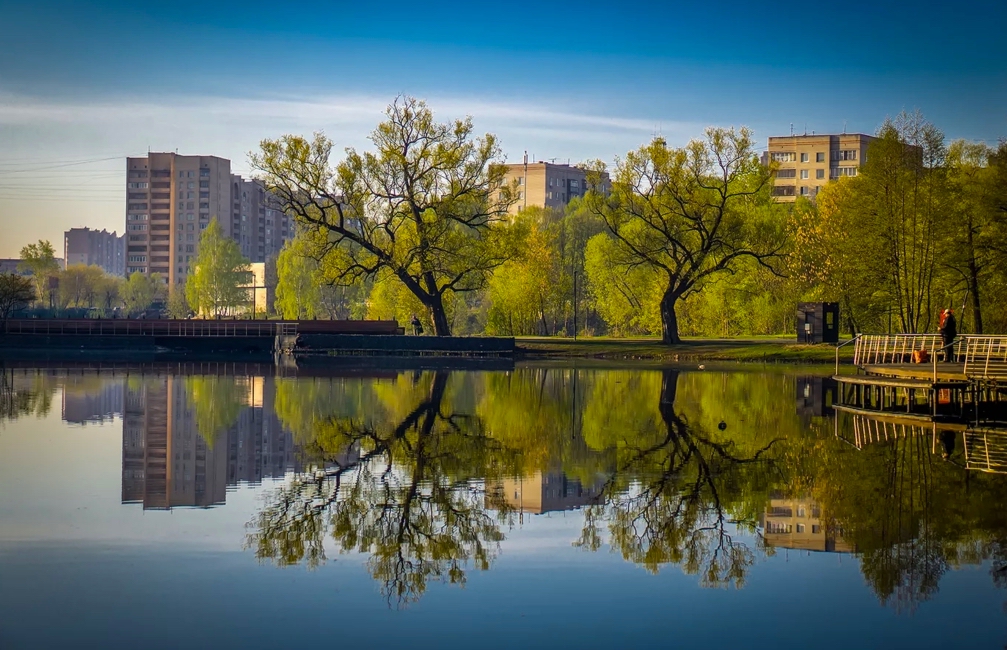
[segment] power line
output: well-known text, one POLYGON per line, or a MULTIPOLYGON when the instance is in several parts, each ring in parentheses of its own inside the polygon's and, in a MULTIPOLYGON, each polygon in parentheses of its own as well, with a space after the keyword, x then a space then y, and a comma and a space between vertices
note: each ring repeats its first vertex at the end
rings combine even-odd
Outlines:
POLYGON ((52 169, 89 164, 112 160, 120 160, 121 158, 117 156, 115 157, 101 158, 83 161, 65 163, 27 169, 0 170, 0 174, 12 174, 27 173, 52 169))

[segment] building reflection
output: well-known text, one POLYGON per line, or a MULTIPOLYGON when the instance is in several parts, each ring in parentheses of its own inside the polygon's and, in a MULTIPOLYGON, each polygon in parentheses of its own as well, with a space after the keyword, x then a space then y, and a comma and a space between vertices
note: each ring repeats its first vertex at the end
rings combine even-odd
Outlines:
POLYGON ((842 538, 843 530, 835 521, 823 517, 820 506, 811 498, 791 499, 774 497, 770 499, 760 521, 766 544, 773 547, 812 551, 850 553, 857 551, 855 547, 842 538))
POLYGON ((599 480, 595 485, 585 485, 578 479, 569 477, 562 472, 536 472, 527 476, 506 479, 486 485, 487 503, 503 503, 518 512, 536 514, 572 510, 596 503, 601 493, 604 482, 599 480))
POLYGON ((186 387, 186 377, 162 376, 127 383, 124 390, 122 468, 122 503, 140 503, 144 509, 168 509, 176 507, 209 507, 225 504, 227 488, 245 483, 256 484, 265 479, 284 476, 287 472, 298 470, 291 434, 282 428, 274 411, 272 377, 222 378, 237 384, 241 398, 236 419, 222 433, 208 439, 200 433, 196 418, 196 408, 186 387))
POLYGON ((101 381, 97 390, 92 384, 96 378, 68 377, 63 387, 62 396, 62 419, 68 423, 81 424, 111 422, 114 418, 123 414, 124 386, 121 381, 101 381))

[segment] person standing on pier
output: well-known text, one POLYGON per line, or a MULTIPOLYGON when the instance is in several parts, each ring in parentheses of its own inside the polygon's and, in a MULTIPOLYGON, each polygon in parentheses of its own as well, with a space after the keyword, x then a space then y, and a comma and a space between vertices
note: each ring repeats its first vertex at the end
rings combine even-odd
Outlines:
POLYGON ((954 342, 957 335, 957 325, 953 310, 949 309, 945 309, 941 314, 939 321, 939 330, 942 340, 942 348, 944 352, 944 362, 956 363, 956 359, 954 349, 954 342))

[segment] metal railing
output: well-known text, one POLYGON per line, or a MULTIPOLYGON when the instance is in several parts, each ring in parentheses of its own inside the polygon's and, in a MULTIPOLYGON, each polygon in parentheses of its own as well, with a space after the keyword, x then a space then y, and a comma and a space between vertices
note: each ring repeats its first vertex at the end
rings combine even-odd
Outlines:
POLYGON ((1007 336, 963 336, 965 373, 966 377, 983 378, 1007 378, 1007 336))
POLYGON ((890 334, 888 335, 860 335, 857 340, 854 352, 854 364, 858 366, 911 363, 913 352, 919 350, 926 350, 931 357, 935 357, 942 347, 941 335, 933 334, 890 334))
POLYGON ((225 337, 246 336, 263 337, 297 333, 297 324, 271 321, 169 320, 116 319, 13 319, 6 322, 6 332, 10 334, 99 336, 169 336, 192 337, 225 337))

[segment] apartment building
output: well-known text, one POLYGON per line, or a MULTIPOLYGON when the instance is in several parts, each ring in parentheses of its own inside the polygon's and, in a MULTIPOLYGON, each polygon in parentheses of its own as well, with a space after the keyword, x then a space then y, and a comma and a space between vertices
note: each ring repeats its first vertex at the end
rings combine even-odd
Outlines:
POLYGON ((838 523, 823 517, 821 508, 817 502, 809 498, 789 499, 776 495, 766 507, 759 521, 764 531, 764 538, 767 545, 775 547, 813 551, 850 553, 856 550, 854 545, 844 539, 842 527, 838 523))
POLYGON ((285 242, 293 236, 292 224, 289 217, 280 210, 279 204, 275 197, 267 191, 259 180, 247 180, 237 175, 232 175, 231 180, 232 209, 230 231, 235 241, 239 243, 243 254, 253 263, 265 262, 278 254, 285 242))
POLYGON ((217 218, 225 235, 237 242, 243 254, 252 262, 264 262, 277 254, 287 240, 293 237, 293 225, 261 183, 231 174, 231 161, 214 156, 187 156, 174 153, 150 153, 145 157, 127 158, 127 191, 125 273, 160 273, 170 285, 184 284, 198 250, 200 236, 213 218, 217 218))
MULTIPOLYGON (((516 181, 518 185, 518 200, 510 209, 510 214, 517 214, 520 210, 533 206, 562 209, 575 197, 583 196, 587 191, 587 172, 579 167, 540 161, 530 162, 526 162, 508 165, 504 183, 510 184, 516 181)), ((604 172, 601 182, 601 190, 607 192, 609 187, 609 176, 604 172)))
POLYGON ((777 168, 774 174, 772 194, 779 202, 794 202, 798 196, 812 198, 830 181, 843 177, 856 177, 860 167, 866 160, 868 147, 876 138, 863 134, 806 134, 768 138, 768 150, 762 156, 763 165, 776 163, 777 168))
POLYGON ((64 232, 64 258, 67 265, 98 265, 108 274, 120 276, 125 275, 126 243, 126 236, 104 230, 99 231, 86 228, 73 228, 64 232))

